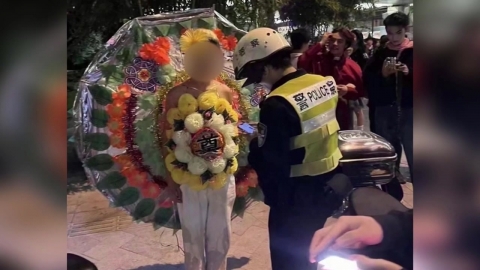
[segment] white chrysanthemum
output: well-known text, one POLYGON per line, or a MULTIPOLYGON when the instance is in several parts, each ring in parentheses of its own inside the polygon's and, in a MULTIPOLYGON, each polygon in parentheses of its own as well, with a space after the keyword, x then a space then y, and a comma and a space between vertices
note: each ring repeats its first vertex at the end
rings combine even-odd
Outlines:
POLYGON ((227 159, 231 158, 237 155, 239 150, 237 145, 236 145, 232 139, 229 139, 225 141, 225 145, 223 151, 223 156, 227 159))
POLYGON ((207 122, 207 126, 212 128, 216 130, 219 130, 225 123, 225 121, 223 115, 217 114, 218 113, 213 113, 211 119, 207 122))
POLYGON ((194 156, 190 162, 188 164, 188 169, 190 172, 191 173, 195 175, 201 175, 208 170, 208 162, 203 159, 199 157, 195 156, 194 156))
POLYGON ((219 130, 225 138, 230 138, 234 137, 235 133, 235 126, 232 124, 226 124, 219 128, 219 130))
POLYGON ((175 158, 179 161, 183 163, 189 163, 192 161, 193 157, 190 148, 189 148, 182 146, 177 146, 174 151, 175 158))
POLYGON ((190 144, 191 140, 191 134, 185 131, 177 131, 173 133, 172 138, 176 145, 182 147, 186 147, 190 144))
POLYGON ((217 158, 209 162, 208 163, 208 169, 214 174, 218 174, 224 171, 226 166, 226 161, 225 159, 220 157, 221 158, 217 158))
POLYGON ((185 127, 188 131, 189 132, 193 134, 200 130, 204 125, 204 121, 203 116, 199 113, 192 113, 186 117, 184 122, 185 126, 185 127))

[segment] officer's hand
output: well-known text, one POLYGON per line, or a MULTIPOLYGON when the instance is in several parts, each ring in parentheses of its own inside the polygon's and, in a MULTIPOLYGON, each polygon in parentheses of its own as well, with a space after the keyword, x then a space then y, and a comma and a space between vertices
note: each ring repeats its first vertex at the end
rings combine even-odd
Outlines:
POLYGON ((380 225, 373 218, 365 216, 341 216, 338 220, 327 227, 316 231, 310 245, 310 260, 312 263, 316 261, 317 256, 326 249, 330 247, 337 249, 358 249, 367 246, 379 244, 383 238, 383 231, 380 225))
POLYGON ((345 85, 337 85, 337 89, 339 96, 344 96, 348 91, 348 87, 345 85))
POLYGON ((380 259, 372 259, 362 255, 354 255, 349 258, 357 262, 358 269, 363 270, 400 270, 404 268, 402 267, 389 261, 384 260, 380 259))

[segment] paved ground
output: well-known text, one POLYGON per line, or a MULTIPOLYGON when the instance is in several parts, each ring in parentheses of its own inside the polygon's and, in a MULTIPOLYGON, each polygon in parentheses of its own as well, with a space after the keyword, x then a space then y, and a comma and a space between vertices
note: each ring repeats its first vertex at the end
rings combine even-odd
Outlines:
MULTIPOLYGON (((68 252, 78 254, 87 258, 95 263, 100 270, 172 270, 183 269, 183 258, 181 232, 176 236, 172 236, 172 230, 166 229, 154 230, 150 224, 140 224, 134 223, 126 212, 118 209, 110 208, 108 200, 99 192, 95 190, 88 191, 89 187, 83 184, 84 178, 82 173, 70 177, 68 182, 77 184, 69 187, 67 214, 68 224, 68 252)), ((233 222, 233 228, 232 243, 228 260, 228 269, 237 269, 266 270, 270 269, 267 225, 268 207, 262 203, 255 203, 246 212, 243 219, 237 217, 233 222)), ((413 186, 409 183, 403 186, 405 195, 403 203, 409 208, 413 208, 413 186)), ((402 166, 406 166, 405 158, 402 158, 402 166)), ((404 168, 407 172, 409 168, 404 168)))
MULTIPOLYGON (((177 247, 177 243, 182 246, 181 233, 177 237, 172 235, 172 231, 168 229, 162 229, 154 231, 150 224, 137 224, 132 222, 128 214, 121 210, 110 208, 107 200, 99 191, 89 191, 68 195, 67 217, 68 221, 68 251, 86 257, 98 265, 100 270, 167 270, 182 269, 183 255, 181 250, 177 247)), ((233 221, 233 240, 228 261, 228 269, 246 269, 257 270, 270 269, 267 226, 268 207, 262 203, 256 203, 247 210, 243 219, 238 218, 233 221)), ((404 204, 409 207, 413 207, 413 190, 411 184, 404 185, 405 197, 404 204)))

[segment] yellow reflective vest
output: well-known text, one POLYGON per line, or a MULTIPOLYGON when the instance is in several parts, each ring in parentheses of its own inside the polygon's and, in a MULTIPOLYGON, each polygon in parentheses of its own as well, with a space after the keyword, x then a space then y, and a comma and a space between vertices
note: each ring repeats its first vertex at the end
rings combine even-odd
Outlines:
POLYGON ((337 167, 342 156, 338 146, 338 137, 339 125, 336 119, 336 108, 338 100, 338 95, 335 80, 331 77, 324 77, 317 75, 307 74, 287 82, 273 91, 267 98, 275 96, 284 98, 291 104, 297 113, 301 123, 302 134, 294 137, 290 138, 290 150, 305 148, 305 156, 302 164, 291 165, 290 177, 309 176, 314 176, 324 174, 331 171, 337 167))

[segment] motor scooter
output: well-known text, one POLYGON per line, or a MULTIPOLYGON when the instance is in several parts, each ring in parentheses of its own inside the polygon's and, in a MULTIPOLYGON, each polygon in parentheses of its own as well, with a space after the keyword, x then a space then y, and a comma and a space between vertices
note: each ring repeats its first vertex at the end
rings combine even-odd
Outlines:
POLYGON ((67 270, 98 270, 94 263, 83 257, 71 253, 67 253, 67 270))

